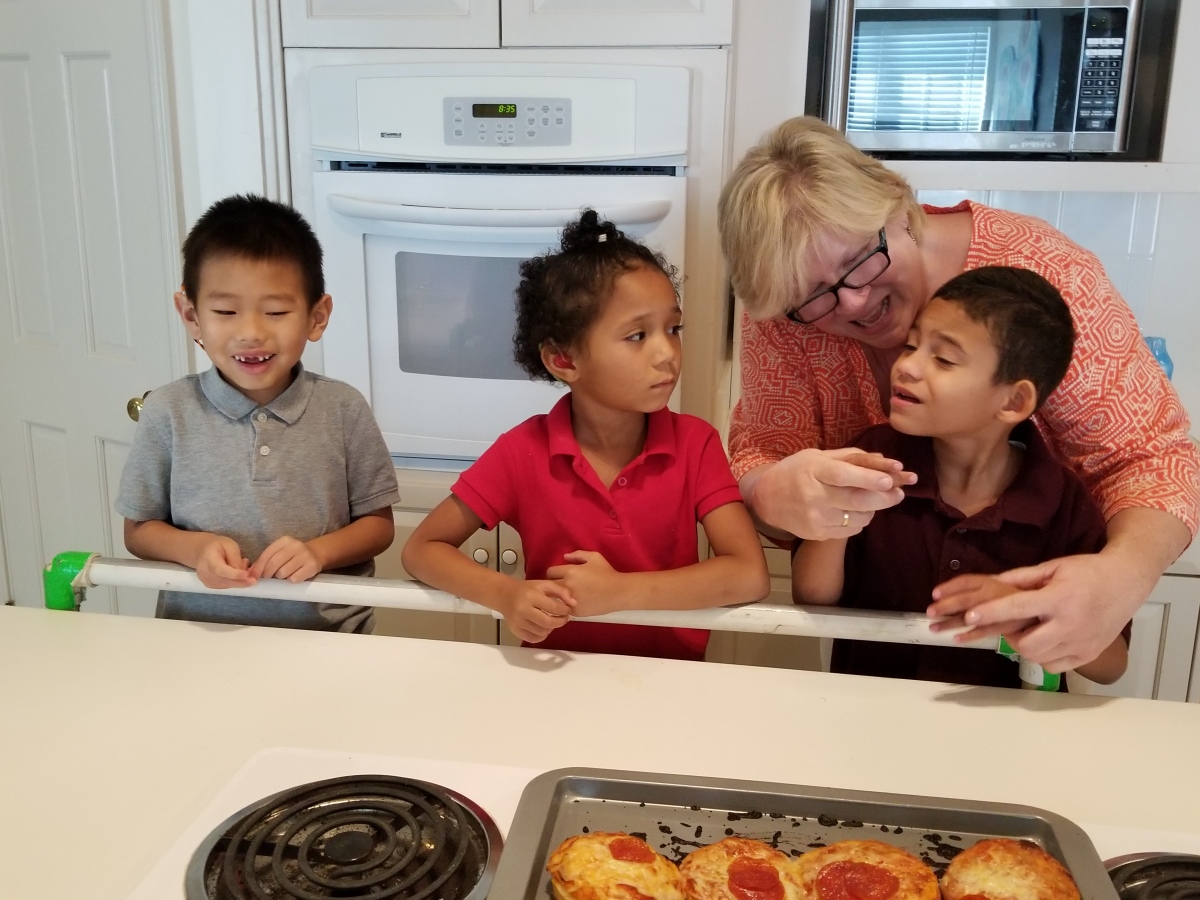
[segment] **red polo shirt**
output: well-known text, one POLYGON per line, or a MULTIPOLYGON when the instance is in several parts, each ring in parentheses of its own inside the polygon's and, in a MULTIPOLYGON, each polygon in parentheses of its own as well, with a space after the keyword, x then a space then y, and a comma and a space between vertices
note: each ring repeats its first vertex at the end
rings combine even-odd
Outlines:
MULTIPOLYGON (((456 482, 451 490, 491 529, 504 520, 521 535, 527 579, 545 579, 548 567, 565 563, 564 554, 577 550, 599 551, 618 572, 661 571, 698 563, 697 522, 717 507, 742 500, 716 430, 704 420, 665 409, 649 414, 645 448, 606 489, 582 453, 571 426, 571 399, 568 393, 546 415, 535 416, 501 436, 456 482)), ((709 632, 701 630, 610 624, 572 620, 535 646, 556 649, 700 660, 704 657, 709 632)))
MULTIPOLYGON (((932 601, 933 587, 961 573, 993 574, 1067 555, 1100 551, 1105 542, 1105 522, 1099 508, 1079 478, 1054 458, 1035 427, 1024 421, 1009 437, 1027 448, 1015 480, 994 505, 969 517, 939 499, 932 439, 901 434, 886 424, 869 428, 850 444, 903 462, 905 469, 917 473, 918 482, 905 490, 905 499, 899 505, 877 512, 868 527, 848 541, 845 560, 845 586, 839 606, 862 609, 923 612, 932 601)), ((956 683, 1010 687, 1020 687, 1017 664, 989 650, 855 641, 835 641, 831 671, 956 683)))

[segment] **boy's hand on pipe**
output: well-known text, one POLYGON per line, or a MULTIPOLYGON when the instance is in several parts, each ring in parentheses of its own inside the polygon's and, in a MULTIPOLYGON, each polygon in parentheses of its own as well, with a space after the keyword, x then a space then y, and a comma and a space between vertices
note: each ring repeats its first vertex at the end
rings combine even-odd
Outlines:
POLYGON ((242 557, 238 544, 230 538, 219 535, 211 535, 209 540, 205 542, 197 558, 196 573, 201 582, 207 587, 215 589, 222 589, 251 586, 257 582, 257 576, 250 571, 249 560, 242 557))
POLYGON ((271 543, 250 568, 250 574, 255 578, 275 578, 297 583, 313 578, 323 570, 323 564, 310 545, 291 536, 284 536, 271 543))

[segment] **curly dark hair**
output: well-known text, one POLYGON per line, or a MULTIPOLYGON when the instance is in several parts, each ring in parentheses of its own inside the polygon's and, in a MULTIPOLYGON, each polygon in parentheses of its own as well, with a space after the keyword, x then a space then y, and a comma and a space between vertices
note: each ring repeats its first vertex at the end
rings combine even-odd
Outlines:
POLYGON ((541 357, 541 346, 548 345, 564 349, 577 346, 598 316, 617 279, 624 273, 645 267, 662 272, 670 281, 678 298, 680 289, 678 270, 661 255, 626 235, 591 209, 584 209, 579 219, 564 228, 559 249, 523 262, 520 267, 521 280, 516 292, 517 321, 513 339, 515 361, 534 379, 554 381, 554 377, 544 366, 541 357))

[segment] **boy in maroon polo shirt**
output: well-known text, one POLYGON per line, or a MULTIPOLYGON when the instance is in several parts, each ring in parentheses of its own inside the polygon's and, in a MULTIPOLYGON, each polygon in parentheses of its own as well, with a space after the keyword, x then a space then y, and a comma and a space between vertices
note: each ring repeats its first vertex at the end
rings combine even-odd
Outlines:
MULTIPOLYGON (((920 313, 891 370, 890 423, 867 428, 851 445, 898 460, 919 477, 898 506, 876 512, 863 531, 845 539, 800 542, 793 556, 793 597, 796 603, 898 611, 926 611, 935 585, 968 572, 989 575, 1055 558, 1101 550, 1105 539, 1105 520, 1083 483, 1054 457, 1029 418, 1061 380, 1071 360, 1074 332, 1069 310, 1055 287, 1032 271, 1009 267, 984 267, 965 272, 946 283, 920 313)), ((1019 688, 1018 664, 989 650, 836 640, 831 667, 836 672, 1019 688)), ((1112 683, 1127 666, 1128 627, 1099 657, 1076 671, 1095 682, 1112 683)))
POLYGON ((682 322, 675 272, 662 258, 588 211, 562 235, 561 250, 523 262, 517 296, 516 360, 532 377, 563 382, 570 390, 547 415, 535 416, 500 437, 454 484, 451 496, 432 511, 407 541, 401 558, 407 571, 425 583, 499 611, 516 637, 540 647, 698 660, 704 657, 709 632, 700 630, 581 622, 574 619, 626 609, 684 609, 752 602, 770 590, 764 555, 715 429, 703 420, 666 409, 680 372, 682 322), (501 520, 513 526, 523 541, 526 581, 517 580, 475 564, 457 549, 478 527, 494 528, 501 520), (714 555, 698 559, 697 522, 704 528, 714 555))

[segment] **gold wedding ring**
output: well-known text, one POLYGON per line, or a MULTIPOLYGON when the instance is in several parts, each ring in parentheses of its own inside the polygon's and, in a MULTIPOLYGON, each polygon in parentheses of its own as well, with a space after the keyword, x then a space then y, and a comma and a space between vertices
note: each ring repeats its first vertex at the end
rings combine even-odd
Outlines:
POLYGON ((850 511, 843 511, 843 515, 841 525, 841 527, 848 527, 850 520, 850 511))

